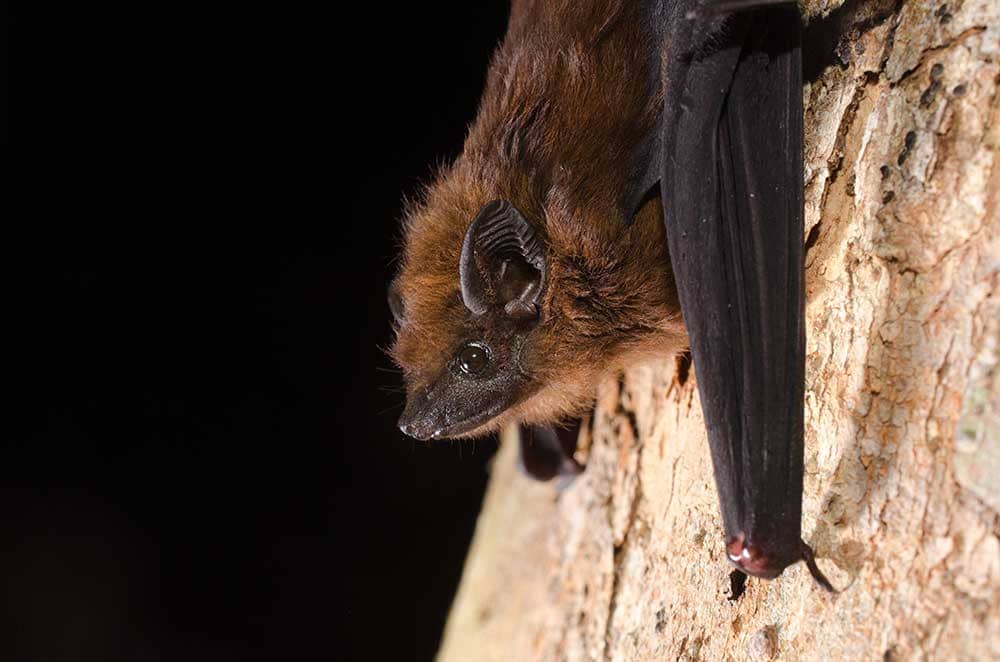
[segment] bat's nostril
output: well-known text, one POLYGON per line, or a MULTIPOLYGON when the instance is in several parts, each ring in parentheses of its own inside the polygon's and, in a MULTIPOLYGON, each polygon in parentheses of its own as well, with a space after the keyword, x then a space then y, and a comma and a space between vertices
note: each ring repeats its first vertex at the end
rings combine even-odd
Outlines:
POLYGON ((417 436, 417 425, 413 421, 400 419, 398 426, 400 431, 409 436, 417 436))
POLYGON ((432 438, 433 432, 429 429, 425 421, 422 425, 419 420, 410 420, 410 417, 405 414, 398 422, 398 426, 399 430, 408 436, 415 438, 422 441, 426 441, 432 438))

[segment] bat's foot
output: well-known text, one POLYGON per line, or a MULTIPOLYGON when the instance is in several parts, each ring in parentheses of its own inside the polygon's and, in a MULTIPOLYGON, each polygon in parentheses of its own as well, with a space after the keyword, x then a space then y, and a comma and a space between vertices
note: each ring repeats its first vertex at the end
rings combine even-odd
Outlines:
POLYGON ((813 550, 800 538, 797 551, 794 546, 784 545, 780 546, 768 545, 763 546, 749 541, 741 531, 727 542, 727 553, 730 561, 744 573, 766 579, 773 579, 779 576, 786 567, 800 560, 805 562, 810 573, 816 582, 827 591, 833 593, 838 593, 816 564, 813 550))
POLYGON ((558 478, 558 489, 564 489, 583 471, 583 467, 571 456, 575 448, 576 436, 569 433, 562 435, 566 440, 562 439, 556 430, 549 426, 522 426, 519 430, 519 465, 528 476, 538 481, 547 481, 558 478))

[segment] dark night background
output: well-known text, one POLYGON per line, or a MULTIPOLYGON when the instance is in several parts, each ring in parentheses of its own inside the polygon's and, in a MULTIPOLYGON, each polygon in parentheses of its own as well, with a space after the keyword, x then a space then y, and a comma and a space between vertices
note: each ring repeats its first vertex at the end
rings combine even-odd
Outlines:
MULTIPOLYGON (((479 509, 495 442, 430 446, 407 439, 394 426, 403 402, 400 379, 382 350, 391 340, 385 292, 393 273, 402 197, 415 194, 436 164, 456 156, 477 104, 490 55, 506 27, 506 2, 376 5, 313 14, 237 8, 164 15, 134 13, 75 40, 54 62, 39 63, 50 75, 20 77, 22 101, 43 90, 50 101, 22 114, 23 124, 54 135, 17 161, 30 238, 5 245, 29 263, 14 280, 14 357, 26 370, 13 379, 15 424, 0 461, 3 536, 0 583, 15 619, 1 659, 83 660, 430 659, 436 650, 479 509)), ((72 19, 60 18, 58 30, 73 32, 72 19)))

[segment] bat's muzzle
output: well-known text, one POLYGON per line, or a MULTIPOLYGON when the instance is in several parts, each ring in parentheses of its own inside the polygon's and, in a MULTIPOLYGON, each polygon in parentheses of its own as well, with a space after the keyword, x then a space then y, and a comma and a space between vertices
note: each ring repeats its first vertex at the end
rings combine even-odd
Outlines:
POLYGON ((469 419, 455 423, 450 423, 443 417, 434 413, 423 415, 419 410, 411 413, 408 406, 398 423, 399 429, 405 434, 422 441, 446 438, 456 437, 471 431, 490 420, 493 416, 489 411, 469 419))
POLYGON ((407 405, 398 422, 399 429, 405 434, 423 441, 455 437, 471 431, 492 419, 502 408, 501 403, 495 402, 483 407, 469 407, 468 401, 454 400, 443 396, 434 389, 428 393, 415 394, 408 399, 407 405))
POLYGON ((419 440, 425 441, 435 438, 441 427, 440 417, 435 415, 427 393, 417 393, 408 397, 405 409, 398 422, 399 429, 405 434, 419 440))
POLYGON ((447 372, 428 388, 416 389, 408 395, 407 404, 398 424, 403 433, 420 440, 427 440, 459 437, 476 431, 514 404, 523 392, 522 381, 518 378, 503 376, 494 379, 470 382, 457 378, 447 372))
POLYGON ((435 438, 438 427, 432 419, 420 416, 418 412, 412 411, 408 406, 398 421, 398 427, 404 434, 422 441, 426 441, 435 438))

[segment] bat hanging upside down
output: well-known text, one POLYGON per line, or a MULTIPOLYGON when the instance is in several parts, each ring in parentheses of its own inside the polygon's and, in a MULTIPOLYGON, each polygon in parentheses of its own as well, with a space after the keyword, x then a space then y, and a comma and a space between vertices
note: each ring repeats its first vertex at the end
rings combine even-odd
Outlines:
POLYGON ((487 435, 510 422, 520 424, 522 465, 539 478, 578 468, 553 431, 591 409, 599 381, 629 365, 691 349, 704 412, 730 560, 745 573, 772 579, 791 563, 804 559, 817 582, 829 589, 800 533, 803 457, 804 335, 801 24, 796 5, 763 0, 652 0, 647 2, 514 0, 507 34, 492 61, 479 110, 458 160, 441 172, 419 203, 407 210, 401 268, 389 292, 398 335, 391 351, 407 382, 407 404, 399 428, 419 440, 487 435))

